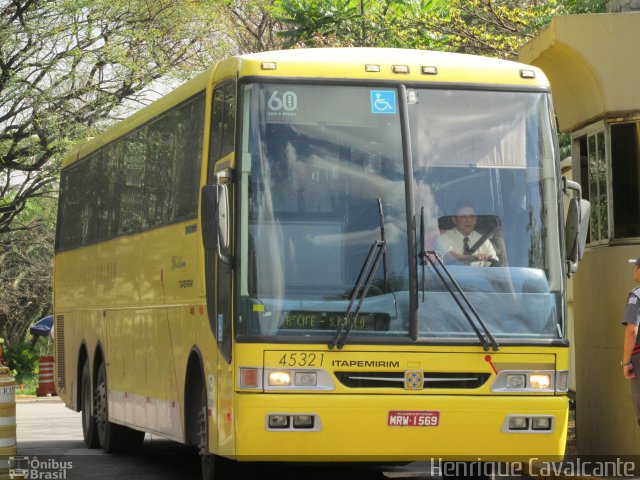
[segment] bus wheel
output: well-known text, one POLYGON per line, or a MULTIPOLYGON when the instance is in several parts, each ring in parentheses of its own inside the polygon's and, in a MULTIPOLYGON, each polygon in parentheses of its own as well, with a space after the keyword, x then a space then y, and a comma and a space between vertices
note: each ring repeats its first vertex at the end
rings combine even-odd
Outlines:
POLYGON ((200 457, 202 476, 202 480, 244 480, 248 478, 248 471, 245 465, 236 461, 227 459, 209 452, 208 445, 208 422, 206 402, 203 401, 202 406, 199 410, 198 417, 198 449, 200 457))
POLYGON ((95 395, 95 417, 97 429, 97 434, 100 445, 106 453, 117 453, 140 449, 146 432, 135 430, 131 428, 113 423, 108 420, 108 409, 107 388, 106 367, 103 361, 100 366, 98 373, 96 390, 95 395))
POLYGON ((81 383, 81 398, 82 420, 82 426, 84 441, 87 447, 93 449, 100 447, 95 417, 92 413, 93 409, 93 400, 90 373, 89 361, 87 359, 84 363, 82 370, 81 383))
POLYGON ((209 452, 208 445, 208 439, 209 435, 208 428, 207 406, 202 401, 198 413, 198 419, 197 423, 198 427, 198 451, 200 458, 202 476, 202 480, 223 480, 227 477, 224 467, 225 459, 209 452))

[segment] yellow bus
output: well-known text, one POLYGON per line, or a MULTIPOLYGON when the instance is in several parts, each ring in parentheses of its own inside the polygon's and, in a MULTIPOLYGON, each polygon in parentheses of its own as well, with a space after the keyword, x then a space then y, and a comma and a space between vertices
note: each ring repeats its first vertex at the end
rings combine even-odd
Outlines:
POLYGON ((549 84, 540 69, 508 61, 442 52, 350 48, 276 51, 230 57, 67 155, 62 168, 55 264, 56 375, 58 392, 70 408, 81 412, 86 446, 112 452, 140 447, 145 431, 199 448, 204 478, 212 478, 245 461, 332 461, 402 462, 433 459, 484 460, 563 456, 568 420, 568 347, 565 302, 566 278, 579 260, 581 203, 571 197, 567 229, 563 220, 563 190, 579 188, 562 179, 549 84), (453 245, 442 247, 442 238, 462 230, 462 222, 471 227, 471 244, 458 256, 453 245))

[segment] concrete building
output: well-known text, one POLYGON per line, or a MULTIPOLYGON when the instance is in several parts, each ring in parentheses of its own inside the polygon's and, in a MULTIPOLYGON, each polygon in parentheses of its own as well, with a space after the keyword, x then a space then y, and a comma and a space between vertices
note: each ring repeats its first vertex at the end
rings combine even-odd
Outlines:
POLYGON ((623 378, 621 363, 624 328, 621 324, 627 293, 634 286, 631 267, 626 259, 640 257, 640 13, 640 0, 618 0, 609 3, 607 14, 573 15, 555 17, 549 26, 521 49, 519 60, 540 67, 550 80, 560 130, 572 134, 572 177, 582 184, 583 194, 592 204, 591 223, 586 253, 573 280, 573 299, 577 442, 578 452, 584 455, 640 455, 640 427, 636 424, 628 381, 623 378))

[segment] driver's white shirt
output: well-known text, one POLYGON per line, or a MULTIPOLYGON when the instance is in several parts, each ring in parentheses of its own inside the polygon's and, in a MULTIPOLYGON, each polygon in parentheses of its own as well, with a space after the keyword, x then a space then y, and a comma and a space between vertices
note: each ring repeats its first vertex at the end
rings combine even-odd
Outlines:
MULTIPOLYGON (((436 250, 443 256, 450 252, 453 252, 459 254, 463 254, 464 248, 464 241, 465 235, 456 228, 454 227, 440 235, 437 241, 436 250)), ((493 246, 489 239, 486 239, 472 254, 483 254, 489 256, 487 257, 498 259, 497 255, 493 246)), ((469 247, 471 247, 483 236, 473 230, 468 236, 469 240, 469 247)))

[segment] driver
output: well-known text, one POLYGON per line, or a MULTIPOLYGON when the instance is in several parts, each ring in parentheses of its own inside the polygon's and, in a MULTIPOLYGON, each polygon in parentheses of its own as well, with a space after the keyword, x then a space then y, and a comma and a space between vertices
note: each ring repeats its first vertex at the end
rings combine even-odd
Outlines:
POLYGON ((499 261, 496 252, 491 242, 487 237, 482 242, 482 235, 475 230, 477 219, 473 205, 468 201, 461 201, 456 206, 456 215, 452 217, 454 227, 440 235, 438 239, 436 249, 442 256, 445 261, 449 260, 453 260, 457 263, 469 264, 476 266, 488 266, 499 261))

